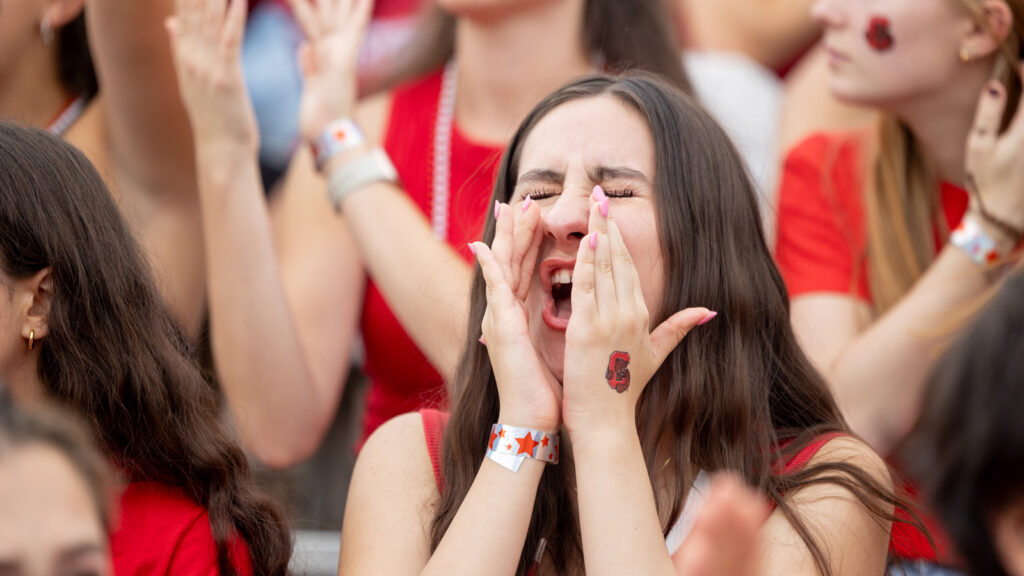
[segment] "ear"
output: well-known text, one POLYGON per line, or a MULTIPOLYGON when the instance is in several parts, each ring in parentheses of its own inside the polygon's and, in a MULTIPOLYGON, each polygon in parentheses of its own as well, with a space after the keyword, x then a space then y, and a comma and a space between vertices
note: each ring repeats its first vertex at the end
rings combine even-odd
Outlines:
POLYGON ((999 52, 1001 46, 1013 30, 1013 13, 1004 0, 983 0, 980 15, 982 21, 975 21, 969 32, 963 39, 961 48, 965 50, 975 58, 985 58, 999 52))
POLYGON ((993 531, 996 549, 1005 570, 1011 576, 1024 576, 1024 498, 1018 498, 994 516, 993 531))
POLYGON ((27 340, 32 333, 37 341, 48 334, 49 322, 48 322, 53 293, 53 281, 50 268, 46 268, 29 277, 15 282, 15 300, 21 308, 21 336, 27 340))
POLYGON ((85 0, 52 0, 47 3, 43 13, 44 21, 48 22, 53 30, 58 30, 71 22, 83 12, 85 0))

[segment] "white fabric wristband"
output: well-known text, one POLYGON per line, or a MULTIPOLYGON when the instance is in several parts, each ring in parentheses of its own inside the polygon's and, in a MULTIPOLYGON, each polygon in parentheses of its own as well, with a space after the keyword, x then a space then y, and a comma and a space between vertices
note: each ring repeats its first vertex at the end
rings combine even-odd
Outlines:
POLYGON ((350 195, 356 191, 376 182, 387 182, 398 183, 398 176, 397 171, 385 151, 379 147, 376 147, 331 171, 328 180, 328 195, 336 210, 340 211, 342 202, 350 195))
POLYGON ((489 459, 516 473, 526 457, 550 464, 557 464, 559 459, 559 437, 557 432, 552 433, 495 423, 492 427, 485 456, 489 459))

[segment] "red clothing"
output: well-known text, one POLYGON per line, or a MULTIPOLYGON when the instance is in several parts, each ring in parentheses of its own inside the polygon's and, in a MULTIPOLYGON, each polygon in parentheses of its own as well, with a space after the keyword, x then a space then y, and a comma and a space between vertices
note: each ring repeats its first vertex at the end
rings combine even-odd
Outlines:
MULTIPOLYGON (((778 210, 778 229, 775 255, 778 266, 786 282, 791 297, 813 292, 830 292, 850 294, 870 304, 866 260, 866 233, 862 200, 862 161, 859 155, 858 139, 853 136, 814 135, 795 147, 786 158, 781 179, 778 210)), ((967 208, 968 197, 965 191, 951 184, 943 183, 940 190, 943 210, 950 230, 957 228, 967 208)), ((936 252, 941 248, 937 233, 936 252)))
MULTIPOLYGON (((364 429, 364 440, 380 425, 393 417, 427 406, 441 406, 445 399, 442 379, 408 336, 392 313, 373 281, 367 284, 361 325, 366 353, 365 370, 373 382, 368 395, 364 429)), ((441 71, 395 90, 384 147, 395 165, 406 191, 429 221, 433 174, 432 170, 434 127, 441 87, 441 71)), ((469 262, 467 243, 481 239, 484 221, 503 148, 471 142, 454 126, 452 135, 451 154, 448 242, 469 262)))
MULTIPOLYGON (((779 195, 776 261, 785 280, 791 298, 807 293, 826 292, 849 294, 871 304, 866 261, 866 237, 861 183, 864 164, 859 154, 859 140, 853 136, 814 135, 795 147, 788 155, 784 165, 779 195)), ((911 560, 920 559, 936 561, 937 555, 920 532, 904 524, 893 525, 893 552, 898 557, 911 560)), ((940 192, 942 208, 950 231, 957 227, 967 208, 968 194, 952 184, 942 183, 940 192)), ((949 539, 933 517, 922 516, 938 548, 938 558, 948 562, 949 539)), ((936 230, 936 254, 941 248, 941 241, 936 230)), ((917 492, 912 485, 905 487, 912 497, 917 492)))
MULTIPOLYGON (((181 490, 157 483, 137 482, 128 485, 121 498, 119 524, 111 539, 111 550, 114 572, 117 576, 138 576, 155 574, 201 576, 215 576, 219 574, 216 551, 207 510, 184 495, 181 490)), ((231 557, 238 573, 242 575, 252 575, 252 570, 247 545, 240 539, 235 539, 232 544, 231 557)))

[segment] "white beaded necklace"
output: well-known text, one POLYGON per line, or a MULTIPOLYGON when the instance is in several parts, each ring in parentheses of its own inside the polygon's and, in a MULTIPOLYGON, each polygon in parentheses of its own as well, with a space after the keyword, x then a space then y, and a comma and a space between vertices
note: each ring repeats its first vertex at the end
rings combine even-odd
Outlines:
POLYGON ((432 172, 433 195, 431 205, 431 217, 433 236, 439 240, 447 240, 449 227, 449 206, 451 163, 451 146, 454 122, 457 75, 457 68, 454 60, 450 60, 444 68, 441 84, 441 90, 434 130, 433 161, 432 172))
POLYGON ((53 135, 62 136, 80 117, 85 109, 87 101, 84 97, 78 97, 67 105, 61 112, 45 129, 53 135))

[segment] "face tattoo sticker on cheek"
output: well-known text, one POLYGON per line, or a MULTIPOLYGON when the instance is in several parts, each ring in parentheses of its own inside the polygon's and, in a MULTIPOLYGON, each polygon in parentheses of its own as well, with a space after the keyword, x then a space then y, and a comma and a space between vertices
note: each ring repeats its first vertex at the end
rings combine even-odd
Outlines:
POLYGON ((888 18, 876 16, 871 18, 865 36, 868 43, 876 52, 885 52, 892 48, 894 44, 894 39, 891 32, 891 28, 888 18))
POLYGON ((616 351, 610 355, 608 368, 606 374, 606 379, 610 387, 620 393, 624 392, 628 389, 631 379, 629 369, 630 355, 626 352, 616 351))

